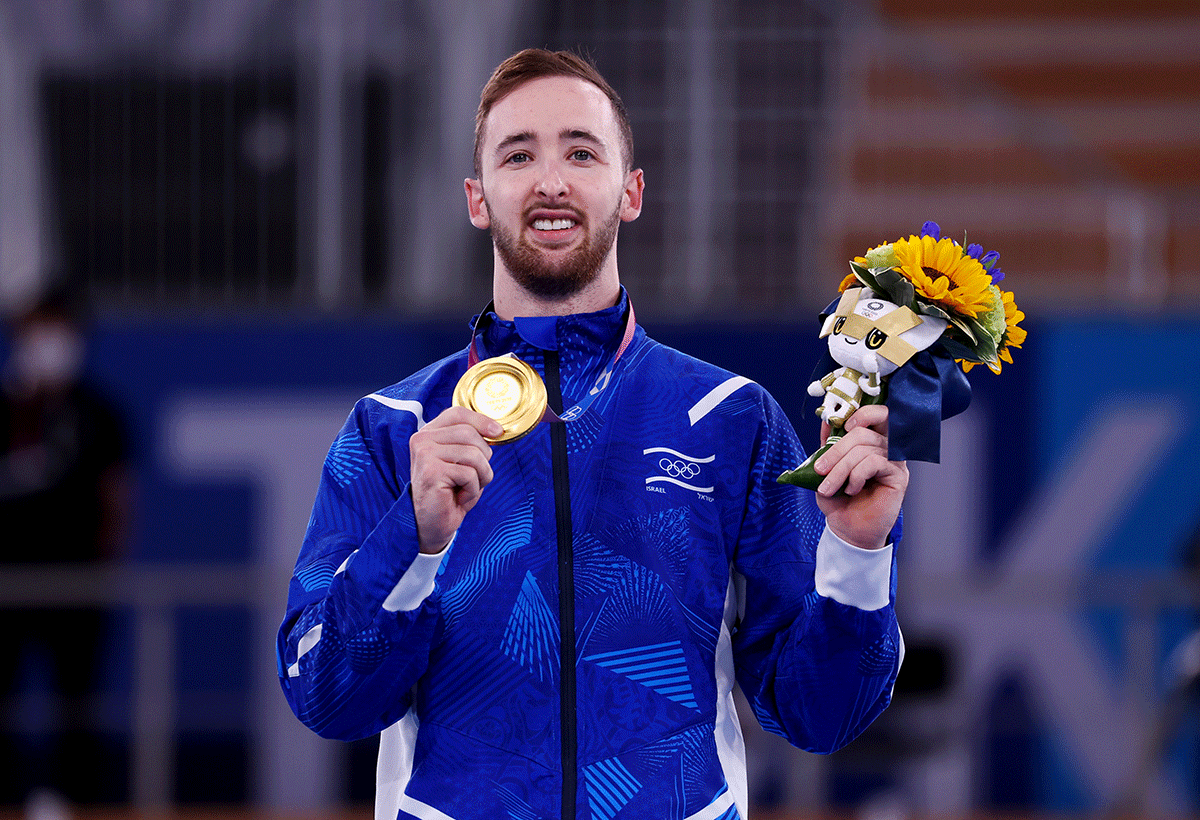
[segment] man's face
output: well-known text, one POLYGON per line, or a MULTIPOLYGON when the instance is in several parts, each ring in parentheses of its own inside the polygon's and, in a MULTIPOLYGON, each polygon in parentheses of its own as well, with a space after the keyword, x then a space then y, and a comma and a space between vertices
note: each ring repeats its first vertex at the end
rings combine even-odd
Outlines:
POLYGON ((496 252, 505 269, 522 288, 540 299, 559 299, 580 292, 611 265, 615 273, 615 239, 620 220, 630 221, 640 213, 642 178, 641 171, 626 172, 618 127, 610 101, 598 87, 574 77, 547 77, 527 82, 496 103, 485 120, 480 180, 467 180, 467 194, 472 223, 481 228, 490 228, 496 252))
POLYGON ((13 343, 7 375, 10 385, 24 391, 53 393, 67 389, 77 381, 84 361, 84 341, 79 331, 68 321, 54 317, 36 317, 25 321, 18 327, 13 343))

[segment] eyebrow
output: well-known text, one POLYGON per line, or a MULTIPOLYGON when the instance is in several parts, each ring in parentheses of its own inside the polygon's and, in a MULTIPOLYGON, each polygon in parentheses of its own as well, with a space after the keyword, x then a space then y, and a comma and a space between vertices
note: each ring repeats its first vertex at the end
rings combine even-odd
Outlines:
MULTIPOLYGON (((600 147, 604 147, 604 142, 597 136, 586 129, 574 128, 565 128, 559 134, 559 139, 569 141, 580 140, 588 142, 600 147)), ((495 149, 496 154, 502 153, 515 145, 530 143, 537 141, 534 133, 530 131, 523 131, 508 136, 502 139, 495 149)))
POLYGON ((529 131, 524 131, 509 136, 500 141, 494 152, 498 154, 503 152, 513 145, 526 143, 534 141, 535 137, 533 133, 529 131))
POLYGON ((604 144, 602 140, 591 132, 584 129, 572 129, 568 128, 559 133, 560 139, 567 140, 581 140, 590 142, 598 146, 603 146, 604 144))

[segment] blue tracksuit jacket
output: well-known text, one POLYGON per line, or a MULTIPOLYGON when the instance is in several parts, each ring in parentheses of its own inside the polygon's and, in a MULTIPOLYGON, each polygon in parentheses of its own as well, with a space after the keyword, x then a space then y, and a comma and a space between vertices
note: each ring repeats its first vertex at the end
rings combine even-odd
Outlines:
MULTIPOLYGON (((857 550, 829 533, 810 493, 774 480, 804 458, 791 426, 772 398, 757 385, 652 341, 639 326, 606 387, 577 421, 542 424, 522 440, 493 447, 494 479, 443 554, 419 557, 411 497, 407 438, 450 404, 452 390, 468 364, 465 350, 357 403, 327 458, 307 534, 296 565, 278 645, 282 687, 298 718, 323 736, 355 740, 382 731, 376 815, 381 818, 586 818, 590 820, 746 817, 745 755, 730 692, 736 679, 764 727, 811 751, 832 752, 856 736, 888 703, 903 650, 894 614, 894 550, 857 550)), ((586 395, 613 356, 624 330, 625 296, 617 307, 591 315, 483 322, 478 337, 485 356, 514 352, 544 375, 556 410, 586 395)))

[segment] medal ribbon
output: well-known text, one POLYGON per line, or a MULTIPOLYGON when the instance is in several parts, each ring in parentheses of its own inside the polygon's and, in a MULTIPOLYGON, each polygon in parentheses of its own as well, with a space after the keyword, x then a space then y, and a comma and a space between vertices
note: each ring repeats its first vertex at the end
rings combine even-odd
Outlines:
MULTIPOLYGON (((618 362, 632 341, 636 327, 636 317, 631 300, 628 307, 622 340, 613 357, 597 378, 592 387, 583 399, 557 416, 547 407, 546 416, 549 420, 572 421, 580 417, 608 385, 618 362)), ((477 337, 480 322, 487 313, 494 311, 494 302, 490 302, 476 320, 468 350, 468 368, 481 361, 477 346, 477 337)))

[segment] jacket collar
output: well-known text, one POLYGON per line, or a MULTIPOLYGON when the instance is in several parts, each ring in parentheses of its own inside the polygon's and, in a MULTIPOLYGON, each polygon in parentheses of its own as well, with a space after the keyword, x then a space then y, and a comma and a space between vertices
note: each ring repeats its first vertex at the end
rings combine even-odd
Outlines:
POLYGON ((558 350, 564 359, 579 353, 599 354, 618 344, 625 328, 625 320, 629 304, 627 291, 622 285, 618 301, 614 306, 597 312, 551 316, 516 317, 512 320, 501 319, 495 312, 491 303, 471 320, 482 358, 512 352, 519 354, 521 349, 558 350))

